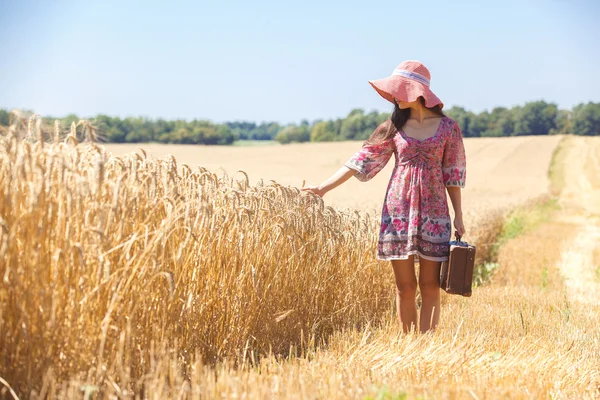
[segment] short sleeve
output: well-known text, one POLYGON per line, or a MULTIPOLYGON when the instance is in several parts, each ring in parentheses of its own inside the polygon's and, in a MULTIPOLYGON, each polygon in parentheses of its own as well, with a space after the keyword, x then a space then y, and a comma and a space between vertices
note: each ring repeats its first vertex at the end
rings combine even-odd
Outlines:
POLYGON ((345 163, 345 166, 358 172, 355 176, 361 181, 365 182, 373 178, 377 173, 383 169, 394 152, 394 142, 393 137, 378 144, 366 144, 345 163))
POLYGON ((455 186, 464 188, 466 183, 466 157, 462 135, 459 125, 455 122, 451 128, 451 132, 444 145, 444 150, 442 168, 444 185, 447 187, 450 186, 455 186))

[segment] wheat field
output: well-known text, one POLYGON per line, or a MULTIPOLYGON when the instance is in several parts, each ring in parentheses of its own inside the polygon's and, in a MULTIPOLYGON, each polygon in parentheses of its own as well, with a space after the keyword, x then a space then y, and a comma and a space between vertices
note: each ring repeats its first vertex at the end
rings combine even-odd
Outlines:
POLYGON ((345 143, 254 148, 180 148, 183 153, 149 146, 132 154, 130 147, 79 142, 83 133, 94 139, 90 125, 73 126, 70 132, 35 130, 30 120, 3 132, 0 142, 0 227, 0 397, 12 398, 447 398, 600 398, 598 303, 588 293, 597 286, 581 286, 581 277, 593 272, 594 244, 581 248, 571 238, 588 237, 595 217, 593 205, 599 191, 598 140, 566 137, 466 140, 470 188, 465 191, 465 206, 472 210, 470 233, 483 255, 480 263, 498 263, 493 279, 477 289, 471 299, 444 296, 440 328, 426 335, 401 335, 393 311, 393 279, 389 264, 375 261, 377 206, 390 165, 368 187, 355 181, 323 200, 298 190, 302 180, 311 184, 327 178, 361 144, 345 143), (508 210, 518 205, 545 215, 491 252, 492 244, 502 233, 508 210), (581 274, 568 275, 578 255, 581 274), (547 200, 551 182, 556 199, 547 200), (577 160, 580 169, 565 168, 577 160), (552 162, 552 183, 547 177, 552 162), (583 148, 587 158, 577 156, 583 148))

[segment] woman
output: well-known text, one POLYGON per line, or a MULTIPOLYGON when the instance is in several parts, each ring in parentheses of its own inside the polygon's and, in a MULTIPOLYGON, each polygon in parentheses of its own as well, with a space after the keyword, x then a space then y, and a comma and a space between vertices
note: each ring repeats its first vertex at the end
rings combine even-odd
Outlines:
POLYGON ((419 284, 422 300, 419 329, 422 333, 436 327, 439 319, 440 307, 439 277, 441 262, 448 260, 450 239, 452 228, 446 194, 447 189, 454 211, 454 226, 459 235, 465 235, 461 204, 461 188, 465 187, 466 169, 466 160, 461 131, 457 123, 442 113, 443 103, 429 88, 430 73, 424 65, 417 61, 404 61, 396 68, 390 77, 369 82, 380 95, 395 105, 390 119, 379 125, 361 149, 338 171, 319 186, 310 186, 303 189, 321 196, 355 175, 360 181, 368 181, 381 171, 394 153, 396 162, 388 187, 383 207, 377 259, 391 261, 395 277, 397 312, 405 333, 417 328, 416 288, 417 282, 414 265, 415 256, 419 261, 419 284))

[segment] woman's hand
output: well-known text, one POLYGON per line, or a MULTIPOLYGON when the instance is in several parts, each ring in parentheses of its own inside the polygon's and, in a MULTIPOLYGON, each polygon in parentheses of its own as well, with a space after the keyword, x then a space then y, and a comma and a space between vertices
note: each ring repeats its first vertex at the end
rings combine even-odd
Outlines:
POLYGON ((458 235, 462 237, 466 232, 463 221, 462 215, 456 215, 454 219, 454 226, 455 228, 458 233, 458 235))
POLYGON ((301 189, 304 191, 310 192, 317 195, 321 197, 323 197, 327 191, 323 189, 319 186, 308 186, 301 189))
MULTIPOLYGON (((301 191, 307 191, 322 197, 328 192, 333 189, 340 185, 349 179, 356 174, 356 171, 349 168, 343 165, 337 172, 324 182, 318 186, 311 186, 303 187, 301 191)), ((303 183, 304 186, 304 180, 303 183)))

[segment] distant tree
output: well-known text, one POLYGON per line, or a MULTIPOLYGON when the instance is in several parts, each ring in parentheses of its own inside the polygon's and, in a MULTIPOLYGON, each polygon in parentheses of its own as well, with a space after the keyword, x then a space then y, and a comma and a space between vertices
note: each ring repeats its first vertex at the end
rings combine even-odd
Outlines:
POLYGON ((262 123, 259 126, 254 123, 244 121, 240 122, 230 122, 224 123, 232 130, 236 140, 272 140, 282 128, 278 123, 274 122, 262 123))
POLYGON ((194 142, 192 133, 188 128, 184 127, 180 127, 175 131, 171 133, 170 138, 171 143, 184 144, 193 144, 194 142))
POLYGON ((200 130, 202 133, 202 139, 201 143, 209 145, 215 145, 224 144, 221 137, 217 131, 216 129, 208 127, 197 127, 196 129, 200 130))
POLYGON ((511 111, 509 109, 502 107, 495 107, 489 115, 487 119, 487 128, 485 131, 481 132, 481 136, 490 136, 494 137, 507 136, 512 135, 514 131, 514 124, 511 111))
POLYGON ((221 145, 228 145, 233 143, 235 139, 235 136, 230 128, 226 125, 219 125, 216 130, 216 135, 220 137, 218 144, 221 145))
POLYGON ((572 127, 573 133, 578 135, 595 136, 600 135, 600 103, 595 103, 589 102, 586 104, 580 104, 574 107, 572 117, 572 127))
POLYGON ((281 129, 284 129, 277 123, 273 122, 268 124, 265 127, 266 132, 266 136, 269 140, 273 140, 277 134, 281 129))
POLYGON ((364 125, 363 133, 359 136, 365 139, 369 137, 373 132, 381 123, 389 118, 390 114, 388 113, 378 113, 377 111, 373 111, 367 114, 364 114, 363 121, 363 127, 364 125))
POLYGON ((61 127, 65 130, 70 129, 71 125, 74 121, 76 123, 81 119, 75 114, 68 114, 68 115, 64 117, 59 119, 61 127))
POLYGON ((515 118, 514 135, 547 135, 551 130, 556 129, 556 119, 558 112, 558 108, 556 104, 550 103, 543 101, 528 102, 516 112, 515 118))
POLYGON ((556 121, 556 128, 551 129, 549 132, 550 135, 559 134, 568 134, 572 132, 572 112, 568 110, 558 110, 556 121))
POLYGON ((274 140, 281 144, 286 144, 291 143, 291 139, 290 138, 289 133, 292 129, 291 127, 287 127, 283 129, 275 136, 274 140))
POLYGON ((277 134, 274 139, 280 143, 284 144, 296 142, 305 142, 310 140, 310 132, 307 126, 288 125, 277 134))
POLYGON ((349 116, 342 121, 340 129, 340 135, 343 140, 354 140, 365 139, 364 135, 365 128, 364 117, 361 109, 360 112, 355 112, 358 110, 353 110, 349 115, 349 116))
POLYGON ((348 117, 351 117, 356 115, 363 116, 364 114, 364 109, 358 108, 354 108, 356 109, 353 109, 349 112, 348 117))
MULTIPOLYGON (((317 120, 312 123, 305 119, 298 124, 283 126, 275 122, 264 122, 260 124, 244 121, 227 122, 223 124, 216 124, 206 120, 155 120, 139 117, 118 118, 100 114, 91 120, 98 128, 100 137, 109 142, 121 143, 126 142, 141 142, 182 143, 216 145, 226 145, 238 140, 276 140, 281 143, 314 141, 363 140, 370 136, 377 126, 390 117, 389 113, 373 111, 366 113, 361 107, 350 111, 346 117, 332 120, 317 120)), ((538 101, 510 108, 499 107, 476 114, 456 105, 444 113, 458 122, 465 137, 557 134, 600 135, 600 103, 579 104, 571 110, 559 110, 556 104, 538 101)), ((71 123, 80 121, 80 117, 74 114, 70 114, 60 119, 63 131, 70 129, 71 123)), ((8 125, 10 121, 10 114, 8 110, 0 109, 0 125, 8 125)), ((26 119, 33 111, 21 110, 22 117, 26 119)))
POLYGON ((116 123, 117 118, 113 118, 106 115, 101 114, 93 118, 92 122, 97 128, 101 136, 105 141, 113 143, 121 143, 125 142, 125 134, 121 131, 116 123))
POLYGON ((342 123, 344 119, 342 118, 337 118, 334 122, 334 126, 337 136, 341 138, 341 129, 342 123))
POLYGON ((0 126, 9 126, 10 122, 10 112, 4 109, 0 109, 0 126))
POLYGON ((226 124, 232 131, 235 136, 240 140, 248 140, 252 139, 251 134, 256 128, 256 124, 251 122, 241 121, 240 122, 236 121, 237 122, 227 122, 226 124))
POLYGON ((468 117, 470 122, 468 131, 469 133, 468 137, 479 137, 483 135, 481 134, 488 129, 489 117, 489 111, 484 111, 476 115, 470 111, 468 117))
POLYGON ((165 133, 160 134, 157 139, 159 143, 171 143, 171 133, 169 132, 163 132, 165 133))
POLYGON ((311 141, 315 142, 326 141, 334 141, 339 139, 336 133, 335 128, 333 121, 322 121, 315 124, 311 132, 311 136, 310 137, 311 141))

